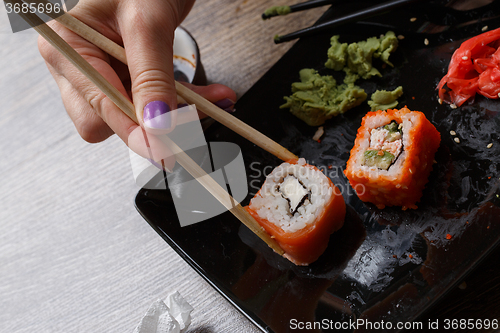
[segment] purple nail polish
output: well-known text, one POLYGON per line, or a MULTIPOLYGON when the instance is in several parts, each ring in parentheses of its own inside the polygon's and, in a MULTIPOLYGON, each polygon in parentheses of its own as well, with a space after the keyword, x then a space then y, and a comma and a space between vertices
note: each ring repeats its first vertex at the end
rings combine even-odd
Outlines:
MULTIPOLYGON (((157 168, 161 170, 164 170, 168 172, 168 173, 172 173, 172 170, 169 169, 165 166, 160 165, 160 164, 155 161, 151 159, 147 158, 148 161, 157 168)), ((163 165, 163 161, 162 159, 162 163, 163 165)))
POLYGON ((156 167, 161 170, 162 168, 162 166, 153 160, 148 158, 147 159, 148 161, 156 167))
POLYGON ((223 99, 214 103, 217 106, 222 109, 227 109, 233 106, 234 106, 235 102, 227 98, 223 99))
POLYGON ((168 129, 172 126, 171 116, 169 112, 171 111, 169 106, 165 102, 159 101, 154 101, 147 104, 144 108, 144 116, 143 114, 144 123, 147 127, 157 129, 168 129))

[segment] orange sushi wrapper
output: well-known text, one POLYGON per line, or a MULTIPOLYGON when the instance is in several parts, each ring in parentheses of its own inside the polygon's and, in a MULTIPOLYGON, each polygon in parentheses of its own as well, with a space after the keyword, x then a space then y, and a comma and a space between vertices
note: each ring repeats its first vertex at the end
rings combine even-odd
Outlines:
MULTIPOLYGON (((330 200, 322 207, 322 211, 316 220, 302 229, 295 232, 286 232, 274 223, 262 218, 248 206, 245 207, 258 223, 275 239, 285 252, 284 257, 297 265, 305 266, 317 260, 326 249, 329 241, 330 235, 334 232, 340 229, 343 225, 346 212, 346 206, 342 195, 339 189, 327 178, 333 190, 330 200)), ((286 161, 291 164, 296 164, 297 160, 286 161)), ((310 164, 304 167, 318 169, 310 164)), ((260 190, 255 196, 260 196, 260 190)))
POLYGON ((352 150, 344 172, 354 190, 362 201, 374 203, 381 210, 386 206, 401 206, 403 210, 417 208, 416 204, 421 197, 434 163, 434 156, 439 147, 441 138, 440 134, 421 111, 411 111, 406 107, 399 110, 395 109, 384 111, 369 112, 363 119, 361 126, 358 130, 354 146, 352 150), (402 134, 410 137, 409 144, 403 146, 406 153, 405 159, 398 173, 394 175, 389 175, 382 172, 377 172, 372 169, 367 170, 361 169, 355 158, 364 148, 359 144, 370 137, 370 132, 373 128, 367 126, 371 117, 377 117, 382 114, 390 116, 390 121, 394 120, 398 123, 402 123, 404 116, 410 113, 417 118, 410 130, 402 134))

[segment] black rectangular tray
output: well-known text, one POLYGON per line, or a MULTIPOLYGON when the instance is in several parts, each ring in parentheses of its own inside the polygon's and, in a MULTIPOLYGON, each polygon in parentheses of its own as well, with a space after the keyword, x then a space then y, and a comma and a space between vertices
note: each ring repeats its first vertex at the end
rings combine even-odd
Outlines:
MULTIPOLYGON (((328 248, 318 261, 306 267, 297 267, 278 256, 228 212, 206 221, 184 227, 180 227, 169 190, 141 189, 136 198, 137 209, 147 221, 172 248, 229 301, 265 332, 286 332, 299 323, 323 323, 320 331, 327 332, 336 328, 348 332, 353 331, 351 326, 340 324, 359 319, 375 322, 412 322, 454 286, 498 244, 500 237, 499 215, 500 105, 498 101, 477 97, 474 102, 455 109, 438 102, 436 85, 445 73, 452 53, 463 40, 480 33, 484 23, 484 12, 469 12, 474 21, 454 29, 444 30, 435 23, 435 18, 419 14, 420 7, 401 9, 394 13, 340 28, 298 41, 236 104, 236 116, 325 172, 342 191, 348 208, 344 227, 331 236, 328 248), (433 170, 418 209, 403 211, 399 208, 379 209, 358 199, 342 172, 353 144, 357 129, 369 108, 366 103, 328 121, 324 126, 325 134, 320 143, 311 139, 317 129, 309 126, 279 107, 285 95, 290 95, 290 84, 298 80, 298 71, 303 68, 314 68, 322 73, 342 77, 324 67, 331 34, 339 34, 341 42, 355 42, 383 33, 390 29, 405 36, 391 60, 396 67, 378 67, 384 77, 362 81, 361 85, 369 95, 377 89, 391 90, 401 85, 405 91, 398 107, 406 105, 412 110, 422 111, 441 133, 442 139, 433 170), (433 22, 415 26, 410 18, 416 16, 433 22)), ((207 141, 223 141, 236 143, 241 149, 245 163, 250 193, 241 204, 246 205, 262 184, 266 174, 282 162, 223 126, 215 123, 206 133, 207 141)), ((347 3, 337 7, 335 13, 342 13, 354 8, 355 4, 347 3)), ((500 26, 499 19, 488 20, 490 29, 500 26)), ((330 9, 321 20, 337 15, 330 9)), ((155 181, 161 182, 162 176, 160 172, 155 181)), ((358 327, 359 332, 367 327, 358 327)))

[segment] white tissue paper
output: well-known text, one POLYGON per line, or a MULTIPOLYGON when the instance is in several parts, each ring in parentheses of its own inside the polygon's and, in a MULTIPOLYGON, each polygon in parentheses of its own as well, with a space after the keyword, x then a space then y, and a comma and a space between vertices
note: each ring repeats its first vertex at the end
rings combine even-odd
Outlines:
POLYGON ((186 301, 182 297, 177 291, 167 296, 166 301, 158 300, 152 304, 133 333, 180 333, 185 331, 191 322, 191 314, 193 307, 186 301))

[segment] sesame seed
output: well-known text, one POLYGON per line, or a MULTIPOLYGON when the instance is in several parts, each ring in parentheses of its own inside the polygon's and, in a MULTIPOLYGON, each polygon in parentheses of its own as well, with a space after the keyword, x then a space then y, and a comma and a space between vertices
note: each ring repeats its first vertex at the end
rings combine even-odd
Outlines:
POLYGON ((457 135, 456 134, 456 132, 452 130, 451 129, 450 134, 453 136, 457 135))
POLYGON ((427 45, 429 45, 429 41, 426 37, 424 40, 424 44, 427 45))
POLYGON ((414 22, 418 19, 416 17, 412 17, 410 20, 412 22, 414 22))
POLYGON ((463 290, 467 288, 467 285, 465 281, 464 281, 457 287, 462 290, 463 290))
POLYGON ((462 59, 463 60, 467 60, 470 59, 466 56, 463 56, 462 59))
POLYGON ((396 37, 400 40, 403 40, 405 37, 403 35, 399 35, 396 37))
POLYGON ((456 109, 458 107, 454 104, 450 104, 450 106, 452 109, 456 109))
POLYGON ((481 30, 483 31, 483 32, 487 30, 488 30, 488 26, 484 26, 484 28, 483 26, 481 30))
POLYGON ((460 143, 460 139, 457 137, 455 137, 454 140, 456 143, 460 143))
POLYGON ((438 102, 441 106, 443 102, 443 101, 440 97, 438 100, 438 102))
POLYGON ((493 143, 489 143, 487 146, 488 149, 492 147, 493 145, 493 143))
POLYGON ((500 99, 500 93, 499 91, 498 96, 500 99))

